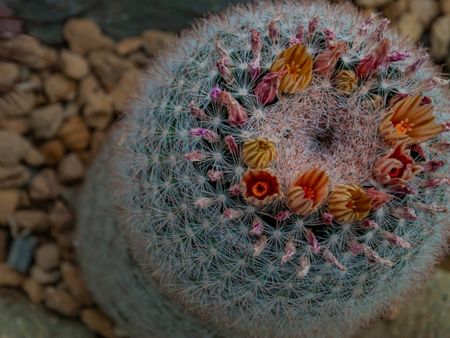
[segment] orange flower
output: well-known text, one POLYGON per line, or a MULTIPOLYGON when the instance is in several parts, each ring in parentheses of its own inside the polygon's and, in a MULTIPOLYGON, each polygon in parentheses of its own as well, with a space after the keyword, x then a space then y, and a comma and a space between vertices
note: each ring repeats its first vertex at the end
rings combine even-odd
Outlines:
POLYGON ((298 177, 288 192, 287 197, 287 204, 290 209, 297 214, 305 216, 315 211, 325 200, 329 192, 329 179, 326 173, 320 169, 310 169, 304 173, 298 176, 298 177))
POLYGON ((270 72, 276 72, 286 70, 285 74, 282 76, 279 87, 280 92, 290 94, 296 93, 304 89, 310 84, 312 77, 313 60, 311 55, 306 50, 305 46, 301 44, 296 44, 282 51, 275 59, 270 69, 270 72))
POLYGON ((356 74, 351 70, 341 70, 335 76, 333 81, 337 90, 341 93, 345 95, 349 95, 357 88, 358 84, 358 80, 356 74))
POLYGON ((432 112, 434 107, 430 104, 421 104, 423 97, 419 95, 415 96, 409 96, 396 102, 390 110, 386 113, 380 126, 380 132, 386 140, 392 143, 403 142, 407 144, 419 143, 430 139, 443 131, 442 125, 435 123, 435 117, 432 112))
POLYGON ((267 168, 273 161, 276 157, 276 147, 274 143, 267 138, 263 137, 256 138, 245 141, 242 147, 242 158, 245 164, 252 168, 267 168))
POLYGON ((421 166, 416 164, 410 154, 410 150, 406 150, 406 143, 401 143, 391 150, 388 155, 380 159, 375 163, 374 170, 374 175, 377 180, 378 181, 383 184, 396 185, 403 185, 410 179, 422 170, 421 166))
POLYGON ((332 192, 329 199, 329 211, 334 216, 337 221, 346 222, 351 222, 364 219, 369 213, 371 209, 371 199, 367 193, 363 189, 356 185, 338 185, 332 192))
POLYGON ((267 170, 249 169, 243 176, 241 183, 241 191, 244 198, 250 204, 257 206, 264 206, 274 201, 282 196, 280 189, 280 185, 277 178, 271 171, 267 170))

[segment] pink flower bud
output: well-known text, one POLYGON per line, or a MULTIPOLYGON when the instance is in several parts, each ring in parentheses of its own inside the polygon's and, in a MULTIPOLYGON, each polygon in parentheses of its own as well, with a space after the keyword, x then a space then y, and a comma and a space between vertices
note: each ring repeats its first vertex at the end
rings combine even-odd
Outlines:
POLYGON ((220 100, 222 93, 222 91, 217 85, 213 87, 210 93, 210 97, 213 103, 218 103, 220 100))
POLYGON ((396 186, 392 187, 392 189, 394 192, 406 195, 416 195, 418 194, 418 190, 414 187, 408 184, 407 184, 400 186, 396 186))
POLYGON ((219 102, 223 104, 227 108, 228 114, 228 121, 232 124, 236 125, 240 125, 246 122, 248 118, 247 112, 245 110, 233 96, 228 92, 222 90, 220 97, 219 102))
POLYGON ((205 111, 197 106, 194 101, 191 101, 189 105, 190 110, 192 115, 196 118, 202 120, 203 120, 207 118, 205 111))
POLYGON ((407 75, 412 75, 416 73, 425 62, 427 59, 427 55, 424 55, 420 57, 413 63, 406 68, 404 74, 407 75))
POLYGON ((378 253, 366 245, 363 245, 364 251, 365 256, 367 257, 368 261, 374 263, 381 264, 388 267, 392 267, 393 265, 392 261, 380 257, 378 253))
POLYGON ((253 79, 257 78, 260 74, 261 70, 260 63, 260 58, 256 58, 248 64, 248 70, 252 78, 253 79))
POLYGON ((306 231, 306 239, 311 248, 311 251, 316 254, 320 252, 320 246, 318 241, 316 237, 312 231, 308 229, 306 231))
POLYGON ((432 103, 431 98, 427 96, 423 96, 422 101, 421 99, 420 105, 425 105, 430 104, 432 103))
POLYGON ((216 64, 217 69, 219 73, 222 77, 228 84, 233 83, 234 79, 234 78, 228 66, 228 62, 227 59, 221 58, 216 64))
POLYGON ((373 74, 384 62, 389 52, 390 47, 390 43, 388 39, 383 39, 374 49, 372 53, 361 60, 356 69, 357 76, 364 78, 369 76, 373 74))
POLYGON ((264 235, 262 235, 259 239, 253 246, 253 257, 256 257, 260 255, 266 246, 267 244, 267 237, 264 235))
POLYGON ((201 209, 203 209, 207 208, 212 205, 213 201, 211 198, 203 197, 199 198, 194 202, 194 204, 195 206, 201 209))
POLYGON ((397 51, 395 51, 393 52, 387 56, 385 62, 388 63, 402 61, 407 59, 410 55, 407 51, 403 52, 397 51))
POLYGON ((197 150, 195 150, 185 154, 184 157, 186 159, 192 162, 196 162, 201 161, 205 159, 205 155, 201 152, 197 150))
POLYGON ((282 211, 275 215, 274 218, 274 219, 278 221, 282 221, 285 220, 291 216, 291 212, 288 210, 284 211, 282 211))
POLYGON ((400 207, 402 208, 397 208, 392 211, 393 216, 400 219, 411 220, 418 220, 415 210, 409 207, 400 207))
POLYGON ((298 27, 296 32, 295 37, 298 41, 298 43, 303 43, 304 37, 304 33, 305 29, 303 25, 302 25, 298 27))
POLYGON ((431 160, 423 164, 422 165, 423 171, 432 173, 435 172, 444 166, 446 162, 442 160, 431 160))
POLYGON ((284 250, 284 254, 281 259, 281 264, 283 264, 292 259, 296 252, 296 250, 294 242, 291 240, 289 240, 286 244, 284 250))
POLYGON ((190 130, 190 135, 193 136, 201 137, 210 142, 215 142, 219 140, 220 138, 218 134, 213 131, 207 129, 201 128, 194 128, 190 130))
POLYGON ((384 238, 395 245, 400 247, 403 248, 411 248, 411 244, 402 238, 390 232, 386 231, 382 231, 381 235, 384 238))
POLYGON ((317 57, 314 63, 314 70, 318 73, 324 76, 330 76, 334 71, 337 63, 340 57, 347 49, 347 44, 344 42, 339 42, 333 47, 320 53, 317 57))
POLYGON ((316 16, 309 22, 308 27, 308 35, 310 36, 314 35, 313 34, 316 30, 319 24, 319 17, 316 16))
POLYGON ((215 43, 215 49, 218 54, 222 60, 223 58, 227 64, 228 63, 230 58, 228 53, 221 45, 220 40, 216 40, 215 43))
POLYGON ((391 195, 385 192, 378 190, 374 188, 369 188, 368 190, 367 188, 367 193, 372 200, 372 210, 376 210, 378 209, 393 199, 394 196, 391 195))
POLYGON ((327 225, 331 225, 333 223, 334 217, 331 213, 327 212, 324 212, 322 218, 323 223, 327 225))
POLYGON ((378 223, 375 222, 375 221, 368 219, 364 219, 361 224, 364 228, 369 229, 378 229, 379 227, 378 223))
POLYGON ((240 187, 237 183, 236 185, 231 186, 228 190, 229 193, 234 196, 239 196, 241 193, 240 187))
POLYGON ((347 245, 352 254, 355 255, 359 254, 364 252, 364 246, 360 243, 353 239, 349 241, 347 245))
POLYGON ((255 219, 253 221, 251 230, 248 232, 252 235, 260 236, 263 232, 263 224, 262 220, 258 217, 255 217, 255 219))
POLYGON ((358 33, 361 35, 365 35, 370 27, 372 26, 375 17, 372 13, 369 17, 365 18, 363 22, 358 26, 358 33))
POLYGON ((224 141, 228 149, 231 154, 237 154, 239 149, 238 150, 238 146, 233 136, 231 135, 227 135, 224 139, 224 141))
POLYGON ((449 183, 449 179, 447 178, 437 178, 433 179, 430 179, 425 181, 423 185, 424 188, 435 188, 450 184, 449 183))
POLYGON ((207 173, 207 175, 211 182, 216 182, 220 181, 223 177, 224 173, 220 171, 210 170, 207 173))
POLYGON ((239 211, 229 208, 228 208, 224 210, 223 214, 223 218, 227 220, 231 220, 237 218, 239 215, 239 211))
POLYGON ((339 270, 343 271, 347 270, 346 269, 337 259, 332 253, 330 250, 326 249, 324 249, 322 254, 325 260, 335 265, 339 270))
POLYGON ((370 41, 373 43, 377 43, 381 41, 384 37, 384 33, 386 29, 390 23, 390 20, 386 18, 384 18, 372 34, 371 38, 370 36, 370 41))
POLYGON ((250 30, 251 36, 251 47, 254 60, 260 58, 260 55, 262 48, 261 34, 257 30, 253 29, 250 30))
POLYGON ((270 72, 264 76, 258 84, 255 89, 255 93, 257 98, 259 102, 265 105, 270 103, 274 101, 276 97, 280 83, 281 79, 285 72, 283 70, 278 72, 270 72))
POLYGON ((273 19, 275 20, 271 20, 268 27, 269 36, 273 44, 277 43, 279 36, 278 19, 273 19))

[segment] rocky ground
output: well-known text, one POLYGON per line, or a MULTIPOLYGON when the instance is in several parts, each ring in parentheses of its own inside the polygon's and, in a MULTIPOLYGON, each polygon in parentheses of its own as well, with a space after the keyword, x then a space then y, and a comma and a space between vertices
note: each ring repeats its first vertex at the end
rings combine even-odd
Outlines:
MULTIPOLYGON (((173 40, 173 34, 150 30, 136 36, 117 41, 103 34, 100 28, 90 19, 69 19, 63 27, 64 44, 52 47, 29 35, 4 36, 0 41, 0 287, 19 289, 33 304, 42 304, 54 313, 80 321, 92 331, 103 337, 117 337, 125 335, 96 306, 85 285, 76 261, 73 239, 74 227, 73 202, 90 162, 102 143, 112 122, 126 109, 128 100, 132 97, 143 69, 149 60, 166 44, 173 40)), ((366 11, 376 9, 384 13, 403 34, 430 47, 430 53, 437 63, 450 65, 450 0, 354 0, 366 11)), ((10 12, 0 6, 0 36, 9 26, 11 35, 20 31, 22 23, 10 12)), ((6 335, 0 328, 0 337, 6 335)), ((390 328, 393 324, 380 324, 390 328)))

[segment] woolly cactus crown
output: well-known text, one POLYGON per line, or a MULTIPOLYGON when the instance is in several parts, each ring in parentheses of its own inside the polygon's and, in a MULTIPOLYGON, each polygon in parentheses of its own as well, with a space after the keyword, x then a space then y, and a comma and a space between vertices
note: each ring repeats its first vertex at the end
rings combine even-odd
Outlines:
POLYGON ((212 17, 189 31, 151 65, 140 99, 125 120, 125 134, 114 162, 120 189, 119 201, 132 249, 139 264, 149 270, 167 294, 207 320, 248 336, 298 337, 302 336, 335 337, 350 333, 362 323, 371 320, 389 304, 416 285, 423 274, 429 271, 445 243, 448 165, 444 161, 449 145, 445 131, 449 104, 445 85, 427 59, 425 52, 404 41, 386 27, 388 22, 374 17, 364 18, 348 5, 334 6, 322 1, 281 1, 233 8, 219 17, 212 17))

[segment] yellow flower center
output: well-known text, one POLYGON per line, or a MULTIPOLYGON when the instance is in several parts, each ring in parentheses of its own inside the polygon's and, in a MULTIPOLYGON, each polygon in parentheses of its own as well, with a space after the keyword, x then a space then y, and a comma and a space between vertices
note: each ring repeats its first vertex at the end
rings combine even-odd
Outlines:
POLYGON ((300 68, 298 64, 294 61, 293 60, 290 64, 286 64, 286 68, 288 72, 292 77, 297 78, 298 78, 300 72, 300 68))
POLYGON ((309 186, 304 186, 306 187, 302 187, 304 192, 304 197, 307 199, 313 200, 315 196, 315 191, 309 186))
POLYGON ((268 142, 264 141, 262 141, 262 140, 258 142, 258 150, 267 150, 271 148, 271 146, 268 142))
POLYGON ((258 198, 263 196, 266 195, 269 189, 269 185, 265 182, 259 181, 252 187, 252 192, 254 196, 258 198))
POLYGON ((401 134, 405 134, 408 132, 412 131, 412 127, 414 126, 414 123, 408 121, 410 120, 408 118, 404 120, 402 120, 398 123, 394 125, 397 131, 397 133, 401 134))

